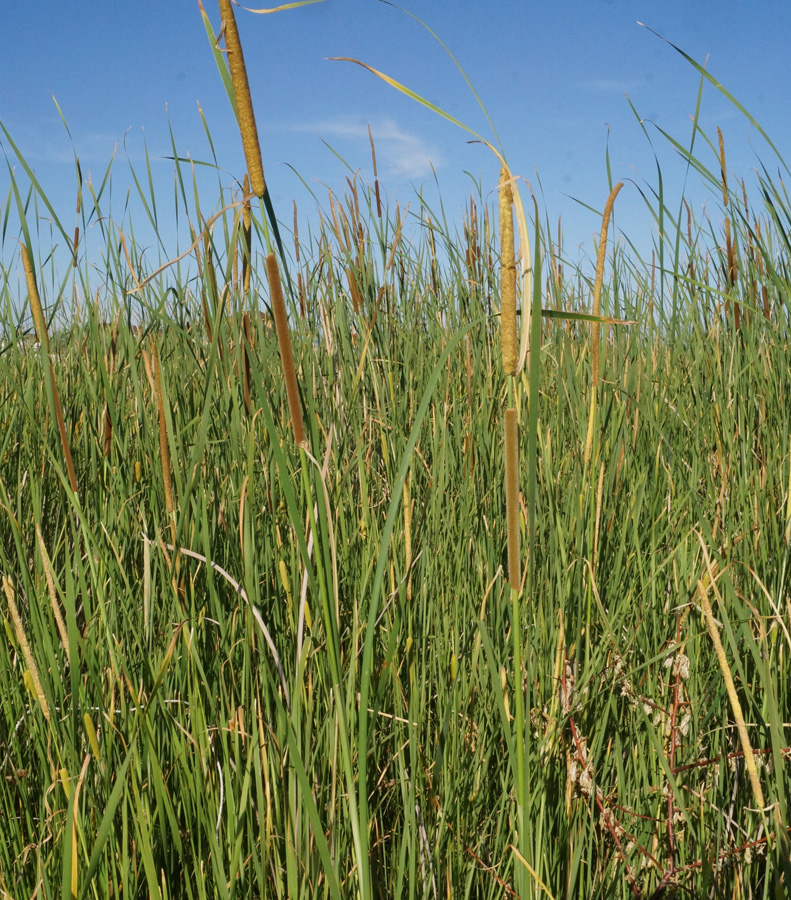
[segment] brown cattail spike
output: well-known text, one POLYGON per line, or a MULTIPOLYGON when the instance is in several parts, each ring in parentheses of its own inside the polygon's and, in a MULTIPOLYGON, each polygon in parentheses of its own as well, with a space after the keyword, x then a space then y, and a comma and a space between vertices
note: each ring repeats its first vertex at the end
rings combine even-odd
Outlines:
POLYGON ((270 295, 286 389, 295 442, 300 447, 306 446, 301 404, 293 358, 287 314, 282 289, 276 254, 270 253, 266 259, 267 276, 270 288, 270 295))
POLYGON ((518 362, 518 354, 516 316, 516 274, 511 176, 507 167, 503 164, 500 175, 499 212, 501 247, 501 343, 504 371, 510 375, 516 374, 518 362))
POLYGON ((239 126, 253 194, 261 199, 265 192, 265 183, 262 160, 252 101, 243 53, 231 0, 219 0, 219 6, 222 18, 222 27, 225 37, 225 45, 232 84, 234 92, 239 126))
POLYGON ((721 173, 721 181, 723 193, 723 203, 727 208, 728 202, 727 171, 723 135, 721 129, 717 128, 720 155, 721 173))
POLYGON ((375 147, 370 126, 369 124, 368 129, 369 139, 371 147, 372 163, 374 179, 375 195, 378 218, 382 219, 382 210, 376 160, 375 147))

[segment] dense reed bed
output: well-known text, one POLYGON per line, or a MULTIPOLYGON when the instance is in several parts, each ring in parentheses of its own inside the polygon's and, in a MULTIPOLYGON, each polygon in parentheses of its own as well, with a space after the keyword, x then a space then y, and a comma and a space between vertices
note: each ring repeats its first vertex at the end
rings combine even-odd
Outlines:
POLYGON ((0 645, 0 896, 348 898, 650 897, 680 887, 698 897, 780 897, 790 884, 789 858, 791 443, 789 420, 789 205, 781 183, 760 177, 757 206, 730 190, 713 155, 695 165, 727 199, 721 225, 697 222, 681 200, 675 213, 658 193, 656 258, 645 261, 611 240, 598 274, 574 263, 535 219, 531 340, 528 368, 503 367, 497 193, 472 198, 458 230, 416 197, 410 214, 383 206, 380 188, 351 177, 345 197, 328 196, 309 240, 270 216, 271 205, 232 185, 202 213, 188 166, 176 161, 177 200, 196 237, 188 255, 168 266, 152 265, 130 232, 120 238, 102 214, 102 192, 80 188, 79 229, 94 221, 105 236, 101 269, 90 264, 73 237, 75 268, 56 276, 28 188, 14 180, 2 207, 16 209, 22 251, 0 274, 0 566, 5 633, 0 645), (42 303, 37 342, 15 289, 25 259, 42 303), (592 312, 595 275, 599 321, 573 317, 592 312), (507 515, 504 444, 511 463, 507 515))

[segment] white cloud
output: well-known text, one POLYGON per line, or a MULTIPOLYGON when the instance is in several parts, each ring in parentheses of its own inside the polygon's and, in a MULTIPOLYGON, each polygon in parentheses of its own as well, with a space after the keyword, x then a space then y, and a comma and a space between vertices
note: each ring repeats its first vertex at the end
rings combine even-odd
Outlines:
POLYGON ((429 144, 420 134, 404 130, 393 118, 383 118, 369 122, 360 116, 344 116, 338 118, 290 126, 286 129, 292 131, 311 132, 331 144, 337 140, 369 145, 368 125, 370 124, 375 146, 378 170, 381 174, 388 168, 396 170, 407 178, 418 178, 431 174, 432 168, 439 169, 444 163, 444 157, 437 147, 429 144))

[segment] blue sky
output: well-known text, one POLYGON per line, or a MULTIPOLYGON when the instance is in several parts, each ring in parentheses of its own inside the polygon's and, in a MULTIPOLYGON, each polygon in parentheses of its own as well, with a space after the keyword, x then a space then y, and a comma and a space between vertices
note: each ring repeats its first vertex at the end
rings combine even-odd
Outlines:
MULTIPOLYGON (((791 80, 791 59, 784 38, 791 33, 791 10, 785 2, 722 0, 564 0, 556 3, 405 0, 408 8, 434 29, 456 55, 489 111, 513 170, 543 189, 543 204, 552 223, 562 216, 566 253, 573 259, 590 259, 600 220, 581 203, 601 210, 608 191, 605 158, 608 143, 613 180, 632 179, 644 189, 657 186, 653 151, 624 94, 628 95, 645 124, 666 177, 671 208, 677 208, 685 169, 655 126, 688 143, 700 76, 672 48, 637 23, 642 21, 700 61, 758 120, 784 155, 791 150, 787 87, 791 80)), ((424 184, 430 197, 435 170, 448 218, 459 224, 474 176, 490 199, 499 172, 495 159, 459 129, 401 95, 356 65, 326 60, 333 56, 356 57, 402 82, 489 138, 486 120, 457 68, 433 38, 406 14, 377 0, 329 0, 269 16, 236 10, 251 81, 267 180, 278 216, 290 223, 292 200, 298 203, 302 222, 315 221, 315 204, 294 170, 326 201, 326 187, 342 192, 347 171, 325 142, 365 177, 371 177, 368 125, 376 141, 380 181, 392 203, 415 205, 415 189, 424 184)), ((76 4, 44 0, 36 4, 7 4, 4 13, 5 37, 0 62, 0 118, 43 186, 67 229, 73 228, 76 191, 72 141, 85 175, 99 180, 118 144, 113 171, 113 205, 120 216, 127 186, 133 183, 125 157, 144 175, 144 146, 148 147, 161 206, 173 214, 170 127, 180 153, 199 159, 211 158, 198 104, 206 117, 226 186, 245 172, 241 145, 202 24, 197 0, 80 0, 76 4), (51 97, 55 96, 68 125, 70 140, 51 97)), ((752 184, 759 157, 775 172, 778 163, 757 133, 720 93, 705 86, 700 123, 715 143, 717 125, 724 130, 730 172, 752 184)), ((616 224, 643 251, 651 246, 651 222, 636 187, 627 184, 616 204, 616 224)), ((713 221, 720 221, 716 199, 693 172, 686 190, 699 215, 706 202, 713 221)), ((0 167, 0 205, 8 195, 8 170, 0 167)), ((219 24, 216 0, 204 0, 213 23, 219 24)), ((4 136, 2 147, 26 184, 4 136)), ((211 209, 218 197, 211 185, 204 201, 211 209)), ((135 210, 133 220, 141 227, 144 216, 135 210)))

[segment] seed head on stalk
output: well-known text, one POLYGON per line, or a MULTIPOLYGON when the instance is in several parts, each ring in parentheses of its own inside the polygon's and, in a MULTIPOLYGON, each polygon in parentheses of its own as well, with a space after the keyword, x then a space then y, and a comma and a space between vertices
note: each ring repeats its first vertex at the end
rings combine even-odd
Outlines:
POLYGON ((267 278, 269 282, 271 303, 285 383, 295 442, 298 447, 307 447, 304 429, 301 403, 293 357, 287 314, 283 294, 277 259, 274 253, 270 253, 266 259, 267 278))
POLYGON ((510 375, 516 374, 518 363, 518 353, 516 319, 516 271, 512 206, 513 199, 510 173, 503 163, 500 175, 499 209, 501 248, 501 342, 504 371, 510 375))
POLYGON ((231 0, 218 0, 222 19, 222 28, 225 38, 225 46, 235 98, 239 127, 253 194, 261 199, 265 194, 265 183, 261 152, 244 58, 231 0))

